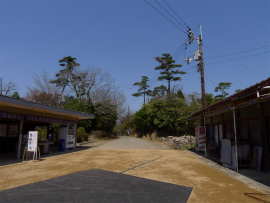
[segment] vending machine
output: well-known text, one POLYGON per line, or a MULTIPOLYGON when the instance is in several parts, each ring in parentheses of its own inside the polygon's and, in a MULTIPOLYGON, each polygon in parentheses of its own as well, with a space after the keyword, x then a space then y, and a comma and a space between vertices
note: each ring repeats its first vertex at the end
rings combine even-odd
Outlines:
POLYGON ((65 147, 66 149, 70 148, 74 148, 76 143, 75 141, 76 137, 76 129, 74 124, 69 124, 71 125, 60 125, 59 130, 59 140, 62 139, 66 140, 65 141, 65 147))
POLYGON ((205 151, 206 138, 205 137, 205 128, 202 126, 196 126, 195 128, 196 144, 196 151, 205 151))

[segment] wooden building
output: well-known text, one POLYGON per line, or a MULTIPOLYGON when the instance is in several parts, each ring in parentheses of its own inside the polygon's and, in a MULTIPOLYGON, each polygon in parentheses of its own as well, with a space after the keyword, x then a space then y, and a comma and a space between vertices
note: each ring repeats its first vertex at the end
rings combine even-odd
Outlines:
POLYGON ((63 125, 74 124, 76 125, 79 120, 84 119, 94 119, 96 116, 89 114, 85 113, 77 112, 70 110, 44 105, 38 103, 22 100, 0 95, 0 150, 1 154, 7 153, 11 153, 16 151, 17 159, 21 158, 22 148, 22 139, 23 135, 27 135, 28 131, 35 131, 36 126, 48 126, 53 123, 55 123, 63 125))
POLYGON ((253 168, 259 171, 270 171, 270 78, 268 78, 239 92, 224 99, 197 112, 193 113, 189 119, 203 119, 206 132, 206 148, 205 152, 207 157, 215 157, 224 162, 223 165, 226 166, 225 160, 231 153, 232 159, 236 159, 236 168, 240 167, 253 168), (221 144, 226 141, 231 142, 232 150, 225 153, 225 147, 221 144))

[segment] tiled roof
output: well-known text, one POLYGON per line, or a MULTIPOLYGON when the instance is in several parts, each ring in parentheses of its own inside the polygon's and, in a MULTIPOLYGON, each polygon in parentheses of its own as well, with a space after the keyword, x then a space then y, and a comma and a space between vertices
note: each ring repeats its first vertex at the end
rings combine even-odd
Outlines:
POLYGON ((263 87, 270 85, 270 78, 267 79, 262 81, 243 90, 228 97, 211 105, 204 108, 199 111, 193 113, 189 119, 191 119, 199 116, 208 111, 212 110, 216 108, 223 107, 225 108, 227 104, 233 101, 236 101, 246 97, 250 95, 251 93, 256 94, 257 90, 263 87))

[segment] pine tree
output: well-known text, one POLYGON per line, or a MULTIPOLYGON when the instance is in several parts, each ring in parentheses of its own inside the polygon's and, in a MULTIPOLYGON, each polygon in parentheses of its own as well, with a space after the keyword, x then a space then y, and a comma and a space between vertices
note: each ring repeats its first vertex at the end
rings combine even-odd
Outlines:
POLYGON ((131 95, 136 97, 143 96, 144 98, 144 107, 145 105, 145 98, 146 94, 148 96, 150 96, 152 92, 151 90, 147 90, 150 86, 148 84, 149 80, 150 81, 147 76, 142 76, 142 78, 141 82, 136 82, 132 85, 135 86, 139 86, 138 92, 131 95))
POLYGON ((181 67, 183 65, 179 64, 175 64, 175 59, 174 61, 170 55, 171 54, 166 53, 161 55, 163 56, 154 58, 162 65, 155 67, 155 70, 161 70, 160 74, 162 75, 158 77, 158 80, 161 81, 166 80, 168 83, 167 93, 170 94, 170 82, 172 81, 176 81, 181 80, 181 77, 175 77, 176 74, 186 74, 186 72, 177 70, 173 70, 177 67, 181 67))

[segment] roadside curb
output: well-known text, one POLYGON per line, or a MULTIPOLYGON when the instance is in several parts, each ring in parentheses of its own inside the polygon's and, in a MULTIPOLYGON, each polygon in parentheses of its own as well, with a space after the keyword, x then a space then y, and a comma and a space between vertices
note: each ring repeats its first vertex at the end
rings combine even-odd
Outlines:
POLYGON ((264 193, 270 194, 270 187, 267 186, 262 184, 236 172, 222 166, 204 157, 200 156, 193 152, 188 150, 186 150, 188 153, 194 156, 206 164, 236 179, 241 182, 246 184, 264 193))

